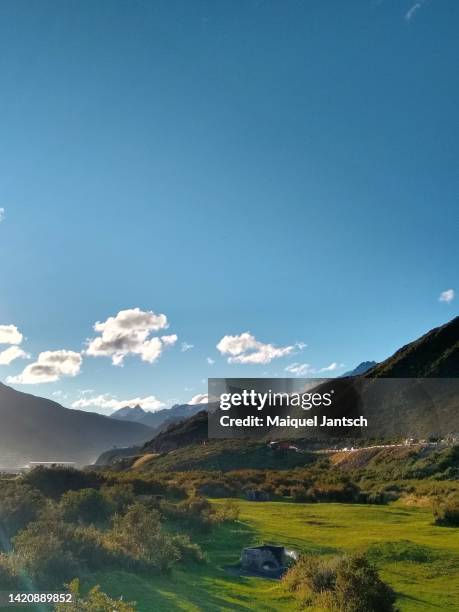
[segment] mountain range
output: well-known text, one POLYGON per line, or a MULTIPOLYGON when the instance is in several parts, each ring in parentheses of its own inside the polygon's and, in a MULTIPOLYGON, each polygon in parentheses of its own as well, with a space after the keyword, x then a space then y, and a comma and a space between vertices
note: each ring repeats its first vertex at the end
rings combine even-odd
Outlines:
MULTIPOLYGON (((167 448, 176 448, 181 444, 190 444, 197 437, 202 442, 202 425, 207 416, 205 412, 194 420, 194 416, 205 408, 201 405, 176 405, 171 408, 149 413, 138 406, 133 408, 125 407, 108 417, 95 413, 66 408, 51 400, 20 392, 0 383, 0 467, 19 467, 30 461, 72 461, 79 465, 90 464, 106 450, 111 455, 130 453, 134 448, 141 453, 146 451, 167 452, 167 448)), ((383 362, 367 367, 372 362, 363 362, 353 371, 352 376, 360 369, 360 376, 372 378, 459 378, 459 316, 448 323, 430 331, 418 339, 404 346, 383 362)), ((450 431, 459 431, 459 408, 457 394, 445 380, 444 399, 437 412, 439 422, 446 425, 450 431)), ((431 426, 414 411, 409 418, 420 431, 431 426)))
POLYGON ((126 406, 114 412, 109 418, 124 421, 129 421, 139 423, 160 430, 166 425, 176 421, 188 418, 192 416, 204 408, 202 404, 193 405, 187 404, 176 404, 169 408, 160 410, 153 412, 145 410, 139 405, 132 407, 126 406))
POLYGON ((0 383, 0 467, 20 467, 31 461, 67 461, 82 465, 92 463, 106 449, 111 447, 129 446, 145 442, 154 435, 154 430, 144 424, 120 421, 95 413, 66 408, 56 402, 29 394, 20 392, 0 383))
MULTIPOLYGON (((389 406, 379 403, 373 407, 375 421, 380 423, 382 434, 387 423, 394 420, 393 406, 402 406, 401 410, 396 412, 395 420, 405 421, 404 428, 411 427, 413 434, 424 436, 434 431, 441 433, 459 433, 459 398, 457 393, 459 385, 459 316, 448 323, 432 330, 398 350, 389 358, 378 364, 374 362, 363 362, 354 370, 346 375, 360 380, 370 378, 396 378, 411 379, 430 378, 442 400, 432 413, 432 401, 417 385, 422 381, 413 381, 413 386, 400 386, 394 381, 393 388, 388 389, 389 406), (416 401, 406 402, 405 392, 409 393, 416 392, 416 401), (353 373, 360 370, 358 374, 353 373)), ((132 449, 131 455, 152 457, 147 469, 154 469, 156 454, 171 456, 169 468, 174 465, 173 456, 180 454, 180 469, 192 460, 205 462, 205 457, 222 446, 227 455, 227 442, 233 445, 241 442, 234 440, 210 440, 206 443, 208 416, 207 412, 202 410, 190 418, 171 424, 140 448, 132 449), (186 447, 192 449, 186 452, 186 447)), ((99 464, 114 463, 122 457, 115 451, 99 458, 99 464)), ((385 431, 395 435, 396 428, 388 427, 385 431)), ((340 376, 341 384, 345 387, 346 379, 340 376)), ((129 467, 130 463, 128 459, 125 465, 129 467)), ((127 451, 123 457, 130 456, 127 451)))

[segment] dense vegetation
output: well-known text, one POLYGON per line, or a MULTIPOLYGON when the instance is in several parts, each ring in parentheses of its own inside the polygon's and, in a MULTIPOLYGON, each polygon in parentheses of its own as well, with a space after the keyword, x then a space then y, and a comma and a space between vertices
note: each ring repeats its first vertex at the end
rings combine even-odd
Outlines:
MULTIPOLYGON (((394 583, 394 575, 384 573, 382 582, 375 568, 381 569, 381 561, 419 564, 430 563, 459 575, 457 556, 430 548, 428 537, 418 544, 412 525, 422 507, 422 524, 435 531, 437 545, 441 533, 458 530, 458 448, 451 447, 384 449, 316 456, 315 461, 285 469, 198 470, 173 472, 130 469, 126 471, 80 471, 69 468, 37 468, 15 479, 4 479, 0 491, 0 517, 3 551, 0 555, 0 588, 25 590, 58 589, 78 577, 85 588, 72 581, 72 588, 84 592, 74 610, 109 610, 120 595, 127 597, 120 610, 136 610, 136 599, 140 610, 149 610, 142 594, 147 584, 175 584, 184 573, 204 580, 223 571, 221 562, 214 568, 215 558, 234 565, 245 545, 269 541, 290 545, 307 555, 277 588, 272 610, 291 609, 294 604, 315 609, 366 611, 392 610, 395 595, 385 583, 394 583), (260 503, 243 501, 249 492, 264 490, 272 501, 260 503), (391 525, 397 526, 395 541, 380 541, 379 531, 390 533, 391 525), (352 548, 361 533, 364 556, 352 548), (348 508, 354 508, 347 523, 343 518, 348 508), (316 588, 327 575, 327 588, 316 588), (349 543, 340 535, 349 529, 349 543), (134 575, 137 590, 130 589, 134 575), (375 517, 370 526, 366 521, 368 516, 375 517)), ((258 583, 258 605, 265 589, 258 583)), ((210 610, 216 599, 207 594, 210 610)), ((190 586, 183 598, 194 597, 190 586)), ((232 578, 231 589, 239 588, 232 578)))
MULTIPOLYGON (((83 577, 101 569, 126 570, 152 575, 168 571, 178 563, 202 562, 204 555, 200 547, 190 539, 195 530, 205 531, 217 524, 236 517, 237 513, 230 503, 216 509, 206 499, 191 495, 172 484, 142 481, 118 482, 105 475, 59 467, 50 469, 36 468, 21 479, 5 481, 0 491, 0 517, 4 538, 4 551, 0 556, 0 581, 4 588, 57 589, 76 576, 83 577)), ((99 592, 93 592, 89 599, 103 597, 99 592)))

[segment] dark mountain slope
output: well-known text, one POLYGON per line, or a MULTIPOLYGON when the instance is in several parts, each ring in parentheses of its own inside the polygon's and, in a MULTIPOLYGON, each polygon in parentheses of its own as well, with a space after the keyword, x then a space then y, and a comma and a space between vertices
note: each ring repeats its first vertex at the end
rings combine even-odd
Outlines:
POLYGON ((202 410, 201 411, 185 420, 171 424, 163 431, 150 441, 145 444, 141 450, 142 453, 164 453, 175 449, 181 446, 198 443, 201 443, 207 439, 208 435, 208 416, 206 411, 202 410))
POLYGON ((79 464, 92 463, 102 451, 114 446, 124 446, 143 443, 152 436, 152 430, 144 425, 130 422, 122 422, 98 414, 65 408, 59 404, 47 399, 20 392, 0 383, 0 467, 18 467, 30 461, 73 461, 79 464))
POLYGON ((406 345, 397 351, 390 357, 365 373, 365 376, 374 377, 413 378, 431 377, 452 378, 459 377, 459 316, 444 325, 433 329, 418 339, 406 345))

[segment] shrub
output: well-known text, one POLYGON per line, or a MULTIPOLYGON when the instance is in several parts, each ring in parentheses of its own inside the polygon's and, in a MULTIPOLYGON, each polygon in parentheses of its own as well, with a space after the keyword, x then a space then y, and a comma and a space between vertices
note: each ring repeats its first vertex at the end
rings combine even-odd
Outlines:
POLYGON ((315 501, 315 497, 313 500, 313 494, 309 495, 308 492, 304 486, 295 486, 290 489, 290 494, 294 502, 298 502, 300 503, 308 501, 315 501))
POLYGON ((379 578, 376 568, 361 554, 342 558, 336 568, 336 581, 334 591, 336 603, 336 609, 348 612, 365 612, 369 611, 388 612, 394 611, 395 595, 394 591, 379 578))
POLYGON ((20 579, 15 568, 10 555, 4 553, 0 553, 0 590, 16 590, 20 588, 20 579))
POLYGON ((98 491, 92 488, 87 489, 73 490, 63 494, 59 504, 59 510, 64 520, 72 522, 91 523, 102 522, 106 520, 110 513, 110 507, 105 497, 98 491))
POLYGON ((136 503, 129 507, 125 515, 115 515, 111 531, 105 537, 108 547, 117 552, 123 553, 131 559, 132 565, 149 568, 155 568, 161 571, 167 570, 180 559, 180 551, 174 542, 173 537, 163 533, 160 522, 160 513, 153 509, 148 509, 144 504, 136 503))
POLYGON ((136 612, 136 607, 134 602, 125 602, 119 599, 113 599, 101 590, 99 585, 92 588, 84 598, 81 594, 79 579, 74 579, 67 587, 74 597, 74 602, 70 603, 58 604, 55 607, 55 612, 136 612))
POLYGON ((119 513, 124 512, 129 505, 133 503, 135 498, 133 485, 128 483, 122 484, 104 485, 100 491, 109 508, 111 513, 119 513))
POLYGON ((46 506, 46 500, 42 494, 28 485, 15 481, 4 484, 0 490, 0 523, 5 531, 7 536, 12 536, 20 530, 24 528, 28 523, 35 520, 40 512, 46 506))
POLYGON ((225 500, 217 509, 214 516, 214 522, 225 522, 234 521, 239 518, 240 510, 239 505, 233 500, 225 500))
POLYGON ((17 570, 28 574, 38 585, 47 587, 60 585, 71 577, 78 573, 79 564, 70 551, 66 549, 64 543, 54 531, 45 523, 39 521, 29 524, 27 528, 18 533, 13 539, 14 551, 11 555, 11 560, 17 570))
POLYGON ((283 578, 284 586, 302 599, 306 605, 312 605, 319 609, 344 612, 390 612, 394 610, 395 595, 392 589, 380 579, 374 567, 363 554, 327 559, 311 556, 301 558, 296 565, 291 568, 283 578))
POLYGON ((200 562, 204 560, 204 555, 201 549, 198 544, 192 542, 188 535, 180 534, 172 537, 172 541, 174 546, 178 549, 180 556, 180 561, 191 562, 200 562))
POLYGON ((23 481, 39 491, 47 497, 57 499, 65 492, 71 490, 77 490, 85 488, 98 488, 100 483, 100 476, 93 472, 87 472, 73 468, 60 466, 56 465, 51 467, 38 466, 24 475, 23 481))
POLYGON ((459 525, 459 494, 452 494, 444 500, 436 499, 433 503, 433 509, 434 521, 436 525, 458 527, 459 525))

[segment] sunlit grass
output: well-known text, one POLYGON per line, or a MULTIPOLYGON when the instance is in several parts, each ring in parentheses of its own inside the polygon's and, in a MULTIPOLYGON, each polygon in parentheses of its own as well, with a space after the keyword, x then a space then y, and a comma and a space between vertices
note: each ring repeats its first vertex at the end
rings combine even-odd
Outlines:
POLYGON ((334 554, 346 551, 365 550, 377 565, 383 578, 395 589, 398 595, 397 605, 402 612, 451 611, 459 609, 459 529, 433 526, 431 512, 423 508, 409 508, 398 505, 380 506, 349 504, 298 504, 278 502, 249 502, 238 500, 242 513, 237 523, 220 527, 211 534, 197 538, 208 556, 208 563, 175 570, 168 576, 139 577, 125 572, 100 573, 94 576, 94 582, 99 582, 111 595, 122 595, 129 600, 136 600, 140 612, 186 610, 190 611, 203 610, 294 610, 296 605, 278 581, 234 576, 226 571, 225 566, 236 563, 243 547, 256 543, 269 542, 288 545, 300 551, 321 554, 334 554))

